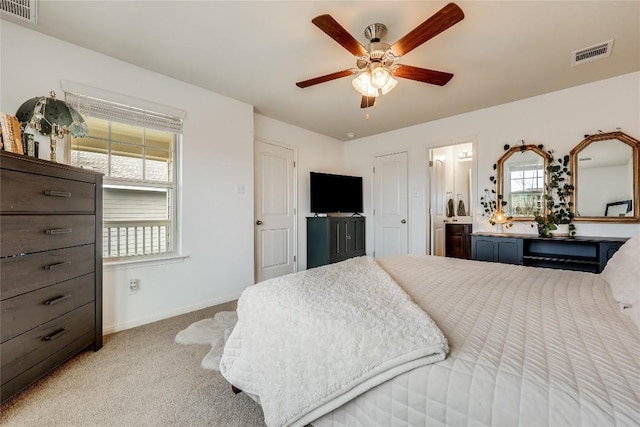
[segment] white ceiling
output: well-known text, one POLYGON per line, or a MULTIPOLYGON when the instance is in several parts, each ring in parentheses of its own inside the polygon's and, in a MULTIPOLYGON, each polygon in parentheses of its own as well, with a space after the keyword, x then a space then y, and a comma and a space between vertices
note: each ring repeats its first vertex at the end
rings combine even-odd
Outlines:
POLYGON ((622 165, 627 166, 632 164, 631 160, 633 156, 633 152, 631 146, 619 140, 603 140, 591 143, 579 153, 578 159, 580 168, 590 168, 603 167, 618 166, 622 165))
POLYGON ((342 140, 352 131, 359 138, 640 70, 640 1, 457 1, 465 15, 465 19, 402 57, 398 63, 454 73, 453 79, 444 88, 401 78, 395 90, 380 98, 376 108, 360 109, 360 96, 352 87, 348 77, 302 89, 295 86, 296 82, 353 67, 356 60, 343 48, 310 22, 315 16, 328 13, 359 41, 365 45, 364 27, 379 21, 388 27, 386 42, 392 44, 444 6, 444 1, 151 1, 69 1, 47 0, 38 2, 38 25, 33 25, 2 14, 2 18, 35 30, 210 90, 253 105, 257 113, 342 140), (615 38, 611 57, 571 68, 571 52, 606 41, 615 38))

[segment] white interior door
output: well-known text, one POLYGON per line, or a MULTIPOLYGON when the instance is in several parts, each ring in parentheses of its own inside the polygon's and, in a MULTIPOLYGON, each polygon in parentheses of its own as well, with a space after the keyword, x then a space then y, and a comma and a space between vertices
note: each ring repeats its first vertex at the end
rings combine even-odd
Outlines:
POLYGON ((408 253, 408 167, 408 157, 406 152, 401 152, 388 155, 378 156, 374 158, 373 190, 374 238, 374 257, 379 258, 392 255, 408 253))
POLYGON ((445 185, 445 165, 443 160, 437 159, 431 162, 430 174, 431 178, 431 237, 431 254, 438 256, 445 256, 445 185))
POLYGON ((294 151, 288 148, 267 143, 260 141, 256 141, 255 172, 255 243, 256 283, 296 271, 296 263, 295 226, 296 222, 295 201, 295 174, 294 151))

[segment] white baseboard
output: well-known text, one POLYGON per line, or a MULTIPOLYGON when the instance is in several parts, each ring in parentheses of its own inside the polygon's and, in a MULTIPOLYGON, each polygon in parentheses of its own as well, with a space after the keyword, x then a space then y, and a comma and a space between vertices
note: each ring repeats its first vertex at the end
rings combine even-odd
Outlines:
POLYGON ((169 311, 162 313, 158 313, 147 317, 107 326, 103 326, 103 335, 107 335, 151 323, 161 320, 180 315, 199 310, 239 299, 240 294, 238 294, 206 301, 201 303, 169 311))

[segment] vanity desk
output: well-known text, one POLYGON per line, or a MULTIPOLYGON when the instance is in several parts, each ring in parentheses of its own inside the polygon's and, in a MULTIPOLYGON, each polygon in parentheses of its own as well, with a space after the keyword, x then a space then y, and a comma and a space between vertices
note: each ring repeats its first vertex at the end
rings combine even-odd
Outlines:
POLYGON ((593 237, 577 236, 572 238, 562 237, 543 238, 533 234, 482 233, 478 232, 471 235, 471 241, 472 259, 476 260, 507 263, 512 264, 598 273, 602 272, 607 262, 628 238, 604 237, 593 237))

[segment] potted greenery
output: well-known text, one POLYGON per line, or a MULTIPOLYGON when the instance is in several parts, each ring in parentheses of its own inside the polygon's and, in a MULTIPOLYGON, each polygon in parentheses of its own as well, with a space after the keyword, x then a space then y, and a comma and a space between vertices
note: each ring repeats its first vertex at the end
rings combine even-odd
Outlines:
POLYGON ((552 237, 553 234, 560 235, 567 235, 570 237, 575 237, 575 227, 572 223, 574 216, 572 209, 573 205, 571 198, 574 188, 569 179, 571 172, 568 167, 569 161, 569 156, 567 155, 559 159, 554 159, 553 151, 549 151, 549 164, 546 169, 548 176, 548 181, 545 185, 545 190, 544 198, 546 210, 546 216, 536 215, 535 220, 539 235, 542 237, 552 237), (559 228, 566 228, 566 232, 558 232, 559 228))

